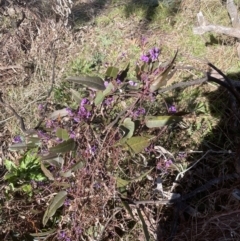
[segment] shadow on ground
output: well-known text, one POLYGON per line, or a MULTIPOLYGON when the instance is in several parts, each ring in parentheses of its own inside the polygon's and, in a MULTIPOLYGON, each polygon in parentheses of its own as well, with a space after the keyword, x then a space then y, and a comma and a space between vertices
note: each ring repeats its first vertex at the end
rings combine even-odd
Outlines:
MULTIPOLYGON (((240 205, 239 201, 240 197, 236 193, 240 185, 239 172, 240 168, 238 163, 240 130, 239 123, 239 105, 224 88, 220 87, 215 91, 206 94, 209 104, 211 114, 219 120, 218 124, 211 132, 206 135, 198 148, 202 153, 193 153, 185 156, 186 160, 191 163, 188 167, 194 166, 182 176, 176 184, 174 192, 181 193, 182 201, 176 204, 164 208, 158 218, 159 222, 158 231, 158 241, 176 241, 195 240, 199 241, 208 240, 239 240, 240 236, 240 228, 238 222, 240 211, 240 205)), ((177 98, 178 92, 176 90, 174 98, 177 98)), ((230 76, 239 76, 239 72, 230 76)))

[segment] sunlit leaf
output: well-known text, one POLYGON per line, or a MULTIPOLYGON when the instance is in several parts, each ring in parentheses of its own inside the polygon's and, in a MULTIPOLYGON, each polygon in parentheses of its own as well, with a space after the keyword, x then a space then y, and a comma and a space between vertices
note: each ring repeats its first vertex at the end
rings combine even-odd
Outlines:
POLYGON ((41 163, 41 169, 42 171, 48 179, 53 181, 54 179, 54 178, 51 172, 46 168, 42 162, 41 163))
POLYGON ((121 177, 116 177, 117 188, 119 188, 127 186, 127 185, 131 182, 126 180, 119 178, 121 177))
POLYGON ((127 139, 126 143, 136 154, 139 153, 145 149, 150 143, 150 139, 146 137, 142 137, 138 136, 139 137, 131 137, 128 141, 127 139))
POLYGON ((57 209, 61 207, 64 203, 65 200, 67 196, 67 192, 65 191, 60 191, 53 199, 50 204, 47 208, 44 214, 42 222, 44 226, 45 226, 49 219, 50 218, 56 213, 57 209))
POLYGON ((12 170, 16 170, 17 169, 16 165, 11 161, 6 159, 4 161, 4 165, 9 172, 12 172, 12 170))
POLYGON ((132 118, 125 118, 125 120, 123 122, 123 126, 128 129, 128 132, 126 136, 124 136, 128 139, 132 137, 134 132, 135 127, 135 123, 130 119, 132 118))
POLYGON ((60 156, 55 153, 51 153, 45 156, 41 155, 39 155, 40 159, 43 163, 51 164, 52 165, 61 167, 63 165, 64 161, 64 159, 60 156))
POLYGON ((111 66, 110 68, 109 66, 105 74, 107 77, 111 77, 115 79, 116 79, 119 72, 119 69, 115 67, 111 66))
POLYGON ((70 139, 68 140, 63 142, 54 147, 53 147, 48 150, 52 153, 66 153, 66 152, 74 150, 76 148, 76 144, 74 140, 75 139, 70 139))
POLYGON ((65 172, 62 171, 61 170, 59 174, 63 177, 66 177, 67 178, 72 176, 72 172, 73 171, 69 170, 65 172))
POLYGON ((148 128, 152 128, 161 127, 171 124, 176 123, 182 121, 183 118, 180 116, 146 116, 145 119, 145 123, 148 128))
POLYGON ((83 168, 85 164, 83 161, 78 161, 78 162, 74 164, 71 168, 72 171, 77 171, 79 169, 83 168))
MULTIPOLYGON (((165 85, 166 85, 168 77, 169 72, 171 71, 174 63, 177 56, 178 51, 177 50, 173 58, 168 63, 167 62, 163 68, 162 72, 155 76, 154 75, 154 79, 150 84, 149 91, 152 92, 156 91, 157 90, 161 87, 165 85)), ((162 66, 158 67, 161 68, 161 67, 162 66)))
POLYGON ((56 233, 56 229, 52 229, 50 230, 45 232, 31 233, 29 234, 33 237, 43 237, 41 238, 46 237, 54 233, 55 231, 56 233))
POLYGON ((49 119, 54 120, 60 117, 63 117, 68 115, 68 112, 66 108, 63 109, 59 110, 57 110, 55 111, 48 116, 49 119))
POLYGON ((80 93, 77 91, 71 88, 70 89, 71 94, 72 92, 72 96, 75 102, 78 104, 80 103, 82 98, 81 97, 80 93))
POLYGON ((39 146, 39 142, 33 143, 34 142, 29 142, 27 143, 23 142, 21 143, 16 143, 11 145, 8 149, 11 151, 18 151, 27 149, 31 149, 37 146, 39 146))
POLYGON ((104 82, 101 78, 96 76, 92 77, 90 76, 80 75, 78 76, 71 76, 67 78, 67 80, 75 83, 80 84, 95 90, 105 90, 106 86, 105 88, 104 82))
POLYGON ((96 96, 94 100, 94 104, 97 105, 101 104, 105 97, 102 91, 98 91, 96 94, 96 96))
POLYGON ((69 135, 67 131, 67 130, 61 128, 57 128, 56 132, 56 136, 61 139, 64 140, 68 140, 69 139, 69 135))
POLYGON ((107 88, 103 91, 103 95, 106 96, 110 94, 111 94, 115 87, 114 86, 111 82, 107 85, 107 88))
POLYGON ((150 239, 150 236, 148 230, 148 228, 143 217, 140 209, 138 208, 137 207, 137 212, 140 219, 142 223, 143 230, 146 240, 147 241, 151 240, 150 239))

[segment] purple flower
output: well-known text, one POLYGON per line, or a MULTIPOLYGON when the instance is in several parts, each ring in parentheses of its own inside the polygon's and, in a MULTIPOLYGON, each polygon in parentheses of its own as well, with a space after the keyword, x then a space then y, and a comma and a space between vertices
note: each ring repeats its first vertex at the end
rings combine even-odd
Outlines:
POLYGON ((123 82, 117 77, 116 81, 118 85, 119 85, 123 82))
POLYGON ((105 100, 103 102, 104 105, 107 106, 111 105, 111 104, 114 100, 114 98, 112 97, 109 97, 105 98, 105 100))
POLYGON ((81 101, 80 106, 82 107, 87 104, 90 104, 90 102, 87 98, 83 98, 81 101))
POLYGON ((73 110, 70 108, 66 108, 66 110, 69 116, 72 117, 74 116, 73 110))
POLYGON ((59 236, 59 237, 63 239, 64 237, 65 239, 66 235, 65 231, 60 231, 59 236))
POLYGON ((144 62, 148 63, 150 59, 149 58, 147 55, 142 55, 140 59, 141 60, 144 62))
POLYGON ((149 50, 149 53, 152 61, 153 61, 157 60, 160 52, 160 49, 156 47, 154 47, 154 48, 149 50))
POLYGON ((127 83, 129 83, 129 85, 133 86, 137 86, 137 83, 131 80, 127 83))
POLYGON ((108 81, 104 81, 104 86, 107 87, 109 83, 108 81))
POLYGON ((169 113, 176 113, 177 111, 176 107, 174 106, 176 105, 171 105, 168 109, 169 113))
POLYGON ((95 155, 97 151, 97 148, 94 144, 93 146, 89 146, 89 148, 85 151, 88 153, 92 155, 93 157, 95 155))
POLYGON ((76 134, 73 132, 70 133, 70 138, 75 139, 76 138, 76 134))
POLYGON ((54 121, 52 120, 47 120, 46 123, 46 128, 53 128, 54 126, 54 121))
POLYGON ((64 206, 70 206, 70 199, 66 199, 64 203, 64 206))
POLYGON ((13 138, 13 142, 16 143, 22 143, 23 142, 20 136, 16 136, 13 138))
POLYGON ((41 111, 44 109, 44 106, 41 104, 38 105, 38 110, 41 111))
POLYGON ((173 164, 172 160, 170 159, 168 160, 166 160, 165 163, 165 167, 168 168, 173 164))
POLYGON ((163 171, 161 172, 166 172, 167 170, 172 164, 173 163, 171 159, 167 159, 169 160, 159 160, 156 166, 156 169, 163 171))
POLYGON ((39 131, 38 132, 39 139, 40 138, 44 140, 49 140, 50 138, 50 136, 46 133, 41 130, 39 131))
POLYGON ((138 118, 140 115, 144 115, 146 112, 144 108, 140 107, 138 109, 134 111, 132 115, 134 118, 138 118))

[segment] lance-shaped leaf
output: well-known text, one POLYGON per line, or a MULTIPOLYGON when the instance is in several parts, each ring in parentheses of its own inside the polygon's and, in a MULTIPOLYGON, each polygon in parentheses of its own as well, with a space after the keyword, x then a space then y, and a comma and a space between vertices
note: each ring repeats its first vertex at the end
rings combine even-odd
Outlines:
POLYGON ((94 104, 97 105, 101 104, 105 97, 102 91, 98 91, 96 94, 96 96, 94 100, 94 104))
POLYGON ((128 201, 127 203, 123 198, 120 197, 121 200, 123 205, 128 212, 132 218, 133 219, 135 220, 135 218, 132 212, 132 210, 129 204, 128 205, 128 201))
POLYGON ((61 207, 64 203, 65 200, 67 196, 67 192, 65 191, 60 191, 53 199, 45 212, 43 218, 42 222, 44 226, 45 226, 49 219, 50 218, 56 213, 57 209, 61 207))
POLYGON ((115 67, 111 66, 110 68, 109 66, 105 74, 107 77, 113 77, 111 78, 116 79, 119 72, 119 69, 115 67))
POLYGON ((45 232, 31 233, 29 234, 33 237, 38 237, 45 238, 50 235, 54 233, 55 231, 56 233, 56 229, 52 229, 50 230, 45 232))
POLYGON ((66 79, 66 80, 79 84, 83 85, 90 88, 94 90, 105 90, 105 87, 104 82, 100 77, 94 76, 95 77, 80 75, 78 76, 71 76, 66 79))
POLYGON ((69 135, 67 131, 67 130, 61 128, 57 128, 56 132, 56 136, 61 139, 64 140, 68 140, 69 139, 69 135))
POLYGON ((140 219, 141 220, 144 233, 146 240, 147 241, 151 240, 150 239, 150 237, 149 233, 148 228, 145 221, 143 217, 140 209, 138 208, 137 207, 137 212, 140 219))
POLYGON ((72 139, 70 139, 61 143, 56 146, 49 149, 50 153, 65 153, 69 151, 71 151, 75 149, 76 145, 75 141, 72 139))
POLYGON ((126 143, 135 153, 136 154, 137 154, 144 150, 150 143, 150 139, 147 137, 143 137, 137 136, 139 137, 131 137, 128 141, 127 139, 126 143))
POLYGON ((10 151, 17 151, 27 149, 31 149, 37 147, 35 146, 39 146, 39 145, 38 141, 37 143, 29 142, 27 143, 24 142, 20 143, 16 143, 12 145, 8 148, 10 151))
POLYGON ((54 179, 54 178, 51 172, 46 168, 42 162, 41 163, 41 169, 45 175, 48 179, 53 181, 54 179))
POLYGON ((64 159, 60 156, 59 156, 55 153, 50 153, 50 154, 46 156, 41 156, 40 154, 41 160, 44 164, 48 164, 59 167, 62 167, 64 163, 64 159))
POLYGON ((82 98, 81 97, 80 93, 77 91, 71 88, 70 89, 71 94, 72 92, 72 96, 75 102, 78 104, 80 103, 82 98))
POLYGON ((171 71, 174 63, 177 56, 178 51, 177 50, 174 56, 171 61, 169 61, 164 68, 164 70, 155 77, 154 76, 154 80, 150 83, 149 91, 152 92, 156 91, 157 90, 162 86, 166 85, 168 77, 169 72, 171 71))
POLYGON ((145 123, 148 128, 153 128, 162 127, 171 124, 176 123, 182 121, 183 118, 180 116, 146 116, 145 119, 145 123))

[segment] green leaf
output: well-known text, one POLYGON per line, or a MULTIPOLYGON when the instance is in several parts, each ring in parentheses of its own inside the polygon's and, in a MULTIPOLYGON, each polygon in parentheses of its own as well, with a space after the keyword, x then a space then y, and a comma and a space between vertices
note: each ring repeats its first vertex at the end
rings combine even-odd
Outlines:
POLYGON ((105 97, 102 91, 98 91, 96 94, 96 96, 94 100, 94 103, 97 107, 97 105, 101 104, 105 97))
POLYGON ((67 131, 67 130, 61 128, 57 128, 56 132, 56 136, 61 139, 64 140, 68 140, 69 139, 69 135, 67 131))
POLYGON ((23 184, 25 185, 21 186, 22 191, 30 195, 31 197, 32 191, 32 186, 29 184, 23 184))
POLYGON ((9 172, 12 172, 14 169, 14 171, 18 168, 16 166, 12 161, 5 159, 4 161, 4 165, 9 172))
POLYGON ((111 66, 110 68, 109 66, 105 74, 107 77, 111 77, 115 79, 116 79, 119 72, 119 69, 115 67, 111 66))
POLYGON ((133 219, 135 220, 134 216, 130 207, 128 203, 121 198, 122 203, 125 208, 128 212, 132 218, 133 219))
POLYGON ((114 86, 111 82, 107 85, 107 88, 103 91, 103 95, 106 96, 107 96, 112 93, 115 87, 114 86))
POLYGON ((136 154, 137 154, 144 150, 150 143, 150 139, 146 137, 131 137, 130 139, 126 141, 126 143, 135 153, 136 154))
POLYGON ((69 178, 68 177, 72 176, 72 172, 73 171, 69 170, 65 172, 61 171, 60 172, 59 174, 63 177, 69 178))
POLYGON ((77 91, 71 88, 70 87, 70 91, 72 94, 73 100, 78 104, 79 104, 82 98, 81 97, 80 93, 77 91))
POLYGON ((124 136, 128 139, 132 137, 134 132, 135 127, 135 123, 130 119, 132 118, 125 118, 125 120, 123 122, 123 126, 128 129, 128 132, 126 136, 124 136))
POLYGON ((137 207, 137 212, 140 219, 141 220, 144 233, 146 240, 147 241, 151 240, 150 239, 150 237, 147 226, 143 217, 140 209, 138 208, 137 207))
POLYGON ((8 148, 10 151, 17 151, 27 149, 27 144, 24 142, 20 143, 16 143, 12 145, 8 148))
POLYGON ((56 213, 57 209, 61 207, 64 203, 65 200, 67 196, 67 192, 65 191, 60 191, 53 199, 48 207, 45 212, 43 217, 42 224, 43 222, 43 226, 45 226, 49 219, 50 218, 56 213))
POLYGON ((117 188, 119 188, 127 186, 127 185, 131 182, 126 180, 119 178, 121 177, 116 177, 117 188))
POLYGON ((90 88, 94 90, 105 90, 106 86, 105 88, 104 82, 100 77, 94 76, 95 77, 81 75, 76 77, 72 76, 68 77, 67 80, 75 83, 83 85, 90 88))
POLYGON ((180 116, 146 116, 145 119, 145 123, 148 128, 152 128, 161 127, 171 124, 176 123, 182 121, 183 118, 180 116))
POLYGON ((56 233, 56 229, 52 229, 50 230, 45 232, 31 233, 29 234, 33 237, 43 237, 41 238, 46 237, 54 233, 55 231, 56 233))
POLYGON ((70 139, 68 140, 63 142, 54 147, 53 147, 48 150, 52 153, 66 153, 66 152, 74 150, 76 146, 76 144, 74 140, 75 139, 70 139))
POLYGON ((51 172, 46 168, 42 162, 41 163, 41 169, 45 175, 48 179, 53 181, 54 179, 54 178, 51 172))
POLYGON ((83 168, 85 164, 83 161, 78 161, 78 162, 74 164, 71 168, 72 171, 77 171, 79 169, 83 168))
POLYGON ((42 159, 41 160, 45 165, 45 163, 60 167, 62 167, 64 163, 64 159, 60 156, 59 156, 55 153, 51 153, 46 156, 38 156, 42 159))

